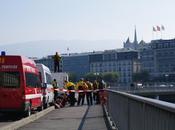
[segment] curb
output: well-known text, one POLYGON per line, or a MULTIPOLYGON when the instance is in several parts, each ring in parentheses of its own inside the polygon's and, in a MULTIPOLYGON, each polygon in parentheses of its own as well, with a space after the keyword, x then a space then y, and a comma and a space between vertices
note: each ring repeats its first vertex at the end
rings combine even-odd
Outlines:
POLYGON ((54 110, 55 109, 53 105, 52 107, 50 107, 42 111, 35 114, 33 114, 30 116, 22 119, 18 121, 16 121, 13 123, 9 124, 6 126, 0 127, 0 130, 15 130, 23 126, 25 126, 25 125, 30 123, 36 120, 50 112, 54 110))
POLYGON ((118 130, 115 123, 114 123, 110 117, 108 112, 105 106, 104 105, 102 106, 105 120, 108 130, 118 130))

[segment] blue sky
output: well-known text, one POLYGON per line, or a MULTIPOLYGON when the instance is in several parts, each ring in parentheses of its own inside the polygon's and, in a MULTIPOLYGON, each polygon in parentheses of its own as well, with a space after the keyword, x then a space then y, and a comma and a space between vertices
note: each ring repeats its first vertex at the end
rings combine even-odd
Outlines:
MULTIPOLYGON (((46 40, 110 40, 114 40, 119 41, 117 46, 120 47, 122 46, 122 42, 126 40, 128 36, 133 40, 134 26, 136 25, 139 40, 143 39, 146 41, 150 41, 153 37, 152 30, 152 26, 161 24, 165 26, 165 31, 161 33, 163 33, 163 38, 175 38, 175 20, 174 16, 175 8, 174 9, 175 1, 173 0, 0 0, 0 45, 12 43, 18 43, 31 41, 46 40)), ((154 34, 154 38, 160 38, 160 34, 154 34)))

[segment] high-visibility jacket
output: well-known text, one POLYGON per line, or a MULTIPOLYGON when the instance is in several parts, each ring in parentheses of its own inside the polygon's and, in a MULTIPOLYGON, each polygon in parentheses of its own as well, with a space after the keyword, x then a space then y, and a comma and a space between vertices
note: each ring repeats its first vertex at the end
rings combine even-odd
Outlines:
POLYGON ((93 90, 94 90, 98 89, 98 83, 99 82, 95 81, 93 83, 93 90))
POLYGON ((80 90, 87 90, 88 88, 87 84, 83 81, 79 81, 77 84, 77 89, 80 90))
POLYGON ((61 56, 57 54, 58 55, 55 55, 53 56, 54 62, 59 62, 61 60, 61 56))
POLYGON ((91 82, 89 81, 86 82, 86 83, 88 87, 88 90, 92 90, 93 88, 93 86, 91 82))
POLYGON ((72 82, 67 82, 65 85, 65 89, 70 90, 74 90, 75 88, 75 84, 72 82))
POLYGON ((54 88, 58 88, 57 83, 57 81, 52 81, 52 84, 54 88))

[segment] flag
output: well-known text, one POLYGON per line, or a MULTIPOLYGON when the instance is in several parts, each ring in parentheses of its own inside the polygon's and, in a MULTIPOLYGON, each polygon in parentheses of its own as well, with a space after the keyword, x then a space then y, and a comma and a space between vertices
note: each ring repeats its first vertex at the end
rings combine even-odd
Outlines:
POLYGON ((165 28, 162 24, 161 26, 161 30, 163 30, 164 32, 165 28))
POLYGON ((156 29, 153 25, 153 31, 156 32, 156 29))
POLYGON ((161 30, 159 26, 157 26, 157 31, 160 31, 161 30))

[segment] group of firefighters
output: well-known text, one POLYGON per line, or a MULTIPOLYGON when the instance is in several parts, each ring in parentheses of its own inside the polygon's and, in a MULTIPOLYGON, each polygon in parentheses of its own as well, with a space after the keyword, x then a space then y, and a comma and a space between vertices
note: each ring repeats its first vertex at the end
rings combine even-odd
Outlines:
MULTIPOLYGON (((55 102, 60 102, 62 103, 58 103, 63 107, 67 101, 69 102, 70 106, 74 106, 77 101, 77 103, 78 107, 80 105, 84 105, 84 100, 86 96, 87 103, 88 105, 99 104, 100 104, 101 100, 101 96, 103 92, 103 88, 105 88, 105 84, 103 80, 101 79, 95 80, 92 82, 91 82, 86 79, 81 78, 79 82, 76 84, 75 84, 72 82, 65 80, 67 81, 64 81, 65 84, 64 89, 68 90, 67 91, 66 93, 62 93, 59 97, 58 94, 59 93, 56 89, 57 87, 57 83, 55 78, 53 82, 54 89, 55 87, 54 96, 55 94, 54 98, 55 102), (78 93, 78 99, 76 99, 75 93, 75 89, 78 93)), ((59 63, 61 59, 61 56, 60 56, 57 51, 53 57, 54 61, 54 72, 59 72, 59 63)))
POLYGON ((66 80, 65 79, 64 84, 65 82, 64 89, 68 90, 67 91, 66 93, 62 94, 62 96, 57 96, 58 91, 55 90, 55 101, 60 103, 59 104, 63 107, 67 101, 71 105, 69 106, 74 106, 76 102, 77 104, 77 106, 82 105, 84 105, 84 101, 86 96, 87 105, 100 104, 101 102, 101 96, 103 92, 104 87, 105 89, 105 84, 103 80, 101 79, 95 80, 92 82, 89 81, 89 80, 81 78, 80 81, 75 84, 75 83, 66 80), (76 99, 76 93, 74 92, 78 92, 78 99, 76 99))

